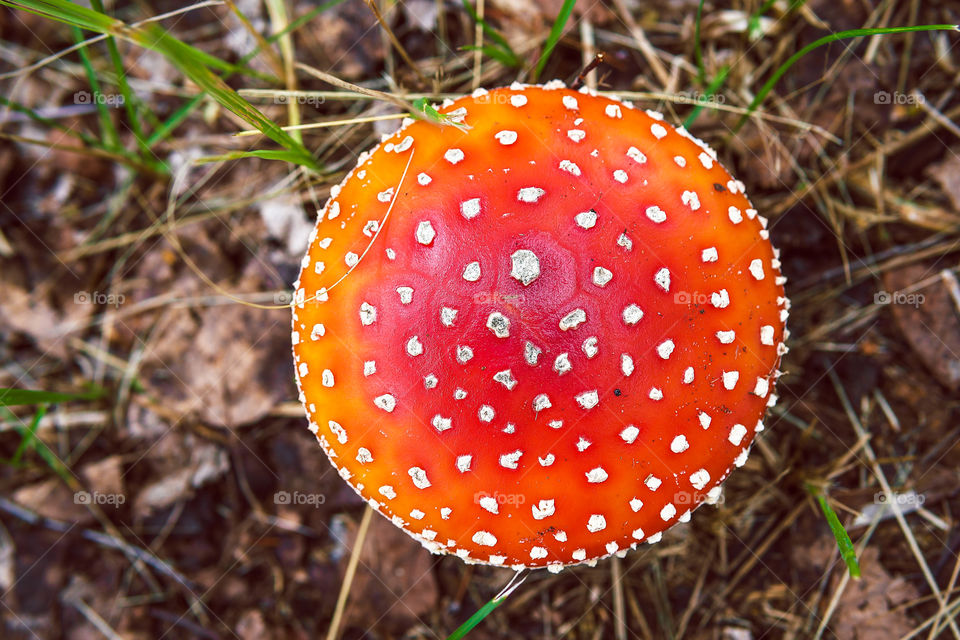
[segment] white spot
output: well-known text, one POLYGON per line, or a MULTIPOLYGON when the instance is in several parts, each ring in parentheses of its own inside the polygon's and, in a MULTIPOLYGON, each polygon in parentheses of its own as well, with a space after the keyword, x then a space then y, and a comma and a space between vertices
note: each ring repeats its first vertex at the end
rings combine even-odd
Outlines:
POLYGON ((537 187, 525 187, 518 190, 517 197, 518 201, 528 203, 536 203, 545 193, 544 189, 537 187))
POLYGON ((687 367, 684 371, 683 378, 682 380, 683 384, 691 384, 694 380, 694 371, 693 367, 687 367))
POLYGON ((586 559, 586 553, 585 549, 581 548, 573 551, 571 555, 573 560, 582 561, 586 559))
POLYGON ((578 129, 569 129, 567 133, 568 138, 577 143, 581 142, 585 137, 585 131, 578 129))
POLYGON ((501 145, 507 146, 511 145, 517 141, 518 137, 517 132, 510 130, 502 130, 495 134, 495 137, 501 145))
POLYGON ((731 344, 735 339, 735 331, 731 330, 727 331, 719 331, 715 334, 717 338, 721 344, 731 344))
POLYGON ((325 335, 326 330, 324 325, 320 323, 313 325, 310 336, 311 341, 317 341, 321 337, 325 335))
POLYGON ((426 514, 422 511, 418 509, 413 509, 410 513, 410 517, 416 520, 422 520, 426 514))
POLYGON ((772 325, 765 325, 761 327, 760 334, 760 340, 763 345, 772 346, 774 345, 774 334, 775 330, 772 325))
POLYGON ((538 457, 538 461, 541 466, 546 467, 552 465, 555 460, 555 456, 552 454, 547 454, 547 456, 543 458, 538 457))
POLYGON ((298 372, 300 377, 305 377, 309 372, 309 367, 307 362, 301 362, 298 367, 298 372))
POLYGON ((618 119, 622 117, 622 112, 619 104, 607 104, 605 108, 605 114, 609 117, 618 119))
POLYGON ((734 424, 729 434, 728 439, 731 444, 738 446, 742 443, 743 439, 747 435, 747 430, 745 426, 741 424, 734 424))
POLYGON ((479 545, 492 547, 496 544, 497 540, 494 535, 486 531, 481 530, 475 533, 472 537, 473 542, 479 545))
POLYGON ((620 432, 620 436, 626 443, 631 444, 635 441, 639 434, 639 429, 635 426, 629 425, 620 432))
POLYGON ((654 279, 658 287, 660 287, 663 291, 668 292, 670 288, 670 273, 668 268, 664 267, 655 273, 654 279))
POLYGON ((425 470, 419 467, 411 467, 408 472, 415 486, 420 489, 430 488, 431 484, 427 477, 425 470))
POLYGON ((559 168, 564 171, 569 173, 575 176, 581 176, 582 172, 578 165, 569 160, 562 160, 559 164, 559 168))
POLYGON ((613 176, 614 180, 621 184, 625 184, 628 179, 628 174, 623 169, 618 169, 613 172, 613 176))
POLYGON ((575 220, 578 226, 584 229, 589 229, 595 226, 597 221, 597 213, 593 209, 579 213, 575 216, 575 220))
POLYGON ((436 233, 430 221, 421 221, 418 225, 415 235, 418 242, 423 245, 428 245, 432 243, 436 235, 436 233))
POLYGON ((739 376, 739 371, 732 371, 726 372, 726 371, 722 373, 723 385, 727 390, 733 390, 738 382, 739 376))
POLYGON ((626 324, 633 325, 637 324, 643 316, 643 311, 635 304, 631 304, 623 309, 622 314, 623 319, 626 324))
POLYGON ((702 490, 710 480, 710 475, 706 470, 702 468, 691 474, 689 478, 692 485, 696 490, 702 490))
POLYGON ((364 301, 360 307, 359 313, 362 325, 367 326, 371 324, 377 320, 377 308, 364 301))
POLYGON ((649 544, 654 544, 659 542, 662 538, 662 532, 658 532, 652 535, 647 538, 646 542, 649 544))
POLYGON ((599 402, 598 390, 589 390, 576 395, 575 399, 581 407, 588 410, 594 408, 599 402))
POLYGON ((621 233, 617 240, 617 245, 624 248, 628 251, 631 251, 633 245, 632 241, 625 233, 621 233))
POLYGON ((651 133, 658 139, 662 139, 667 135, 667 131, 665 127, 658 123, 654 123, 656 124, 651 125, 651 133))
POLYGON ((760 281, 764 279, 765 275, 763 268, 763 262, 759 259, 755 259, 751 261, 749 266, 749 270, 751 274, 756 280, 760 281))
POLYGON ((697 192, 691 191, 684 191, 681 196, 681 200, 683 204, 689 206, 692 211, 697 211, 701 206, 697 192))
POLYGON ((401 304, 410 304, 412 301, 412 296, 414 291, 412 287, 405 286, 401 286, 396 288, 396 292, 398 293, 400 300, 401 304))
POLYGON ((594 267, 592 279, 593 284, 599 287, 603 287, 611 281, 613 275, 611 271, 603 267, 594 267))
POLYGON ((510 322, 508 318, 499 312, 494 312, 489 314, 486 324, 486 327, 492 331, 496 337, 501 338, 509 337, 510 322))
POLYGON ((661 389, 656 387, 654 387, 649 390, 648 396, 651 400, 658 401, 662 400, 663 396, 663 393, 661 389))
POLYGON ((451 148, 444 153, 444 158, 449 162, 454 165, 458 163, 464 159, 465 155, 461 149, 457 148, 451 148))
POLYGON ((675 348, 675 344, 672 340, 668 339, 661 343, 655 348, 660 358, 665 360, 669 359, 675 348))
POLYGON ((469 282, 475 282, 479 280, 481 276, 481 271, 479 261, 473 261, 466 265, 462 275, 463 279, 469 282))
POLYGON ((433 179, 427 174, 422 172, 417 175, 417 181, 421 186, 425 186, 429 184, 433 179))
POLYGON ((499 510, 498 504, 496 498, 488 496, 484 496, 479 498, 479 505, 484 509, 494 514, 498 514, 499 510))
POLYGON ((471 467, 472 455, 459 455, 456 460, 456 467, 461 473, 465 473, 469 471, 471 467))
POLYGON ((525 361, 531 366, 535 366, 538 362, 539 357, 543 350, 528 341, 525 343, 524 352, 525 361))
POLYGON ((531 548, 530 553, 530 557, 535 560, 540 559, 547 557, 548 553, 546 548, 537 546, 531 548))
POLYGON ((586 321, 586 312, 582 309, 578 308, 565 315, 559 322, 559 328, 564 331, 576 328, 586 321))
POLYGON ((588 483, 602 483, 608 479, 608 475, 606 471, 601 467, 597 467, 585 473, 588 483))
POLYGON ((624 376, 631 376, 635 369, 635 365, 633 359, 629 354, 623 353, 621 356, 621 370, 624 376))
POLYGON ((379 487, 378 492, 385 497, 389 499, 396 499, 397 495, 393 487, 389 485, 386 485, 379 487))
POLYGON ((347 252, 344 259, 347 266, 352 267, 356 265, 359 261, 359 257, 356 253, 352 252, 347 252))
POLYGON ((672 452, 677 453, 681 453, 685 451, 689 448, 689 444, 687 440, 684 435, 677 435, 672 441, 670 447, 672 452))
POLYGON ((761 398, 766 396, 769 390, 769 383, 767 379, 762 377, 758 377, 756 383, 753 393, 761 398))
POLYGON ((678 155, 673 158, 675 163, 680 167, 682 168, 686 166, 686 159, 682 156, 678 155))
POLYGON ((651 474, 644 480, 644 484, 652 491, 656 491, 661 485, 663 481, 651 474))
POLYGON ((598 351, 598 345, 597 347, 598 339, 596 336, 591 336, 584 340, 582 344, 581 348, 584 353, 588 358, 592 358, 597 355, 598 351))
POLYGON ((597 532, 602 530, 606 528, 606 521, 603 515, 598 514, 594 514, 590 516, 588 521, 587 528, 590 532, 597 532))
POLYGON ((582 452, 591 446, 592 443, 581 436, 578 441, 576 445, 578 451, 582 452))
POLYGON ((477 197, 463 201, 460 205, 460 214, 466 219, 471 219, 477 216, 480 212, 480 198, 477 197))
POLYGON ((660 207, 656 206, 651 206, 646 209, 645 213, 648 218, 655 223, 659 224, 664 222, 667 218, 666 214, 660 207))
POLYGON ((518 108, 524 106, 528 100, 526 96, 521 94, 515 94, 510 96, 510 101, 511 105, 518 108))
POLYGON ((518 462, 523 453, 521 450, 517 450, 510 453, 504 454, 499 457, 499 463, 502 467, 512 469, 518 469, 518 462))
POLYGON ((526 249, 520 249, 511 254, 511 277, 519 281, 525 286, 530 284, 540 276, 540 265, 539 260, 534 252, 526 249))
POLYGON ((701 257, 702 261, 706 263, 718 261, 718 250, 714 247, 710 247, 702 250, 701 257))
POLYGON ((742 212, 738 208, 734 206, 730 206, 728 209, 728 216, 733 224, 738 224, 743 220, 742 212))
POLYGON ((722 289, 719 291, 711 294, 711 302, 713 306, 719 309, 726 308, 730 303, 729 295, 726 289, 722 289))
POLYGON ((646 156, 640 150, 633 146, 631 146, 627 151, 626 155, 637 163, 639 164, 643 164, 647 162, 646 156))
POLYGON ((432 426, 439 432, 442 432, 451 428, 452 426, 452 422, 451 418, 447 418, 440 415, 441 414, 437 414, 433 416, 431 422, 432 426))
POLYGON ((453 326, 455 320, 459 310, 447 307, 442 307, 440 311, 441 323, 445 326, 449 327, 453 326))
POLYGON ((364 367, 363 371, 365 378, 376 373, 376 362, 372 360, 370 361, 364 361, 364 367))
POLYGON ((710 425, 712 420, 710 416, 704 412, 700 411, 698 415, 698 419, 703 429, 708 429, 710 425))
POLYGON ((567 94, 562 97, 562 103, 565 108, 572 110, 578 110, 578 102, 576 98, 567 94))
POLYGON ((541 520, 553 515, 555 512, 555 503, 554 499, 546 499, 544 500, 539 500, 538 504, 532 505, 532 514, 534 519, 541 520))
POLYGON ((482 405, 478 411, 478 416, 481 421, 486 422, 491 422, 495 415, 495 411, 491 406, 487 405, 482 405))
POLYGON ((374 399, 374 404, 381 409, 388 412, 392 412, 396 406, 396 399, 390 394, 384 394, 374 399))
POLYGON ((334 376, 333 372, 329 369, 325 369, 322 373, 322 384, 324 387, 331 388, 335 386, 334 376))
POLYGON ((514 378, 510 369, 505 369, 494 374, 493 379, 501 384, 509 390, 511 390, 517 385, 517 380, 514 378))
POLYGON ((441 518, 445 520, 449 519, 450 516, 452 512, 452 509, 448 507, 444 507, 440 509, 441 517, 441 518))
POLYGON ((560 375, 569 372, 572 368, 569 358, 569 354, 565 352, 557 356, 554 362, 553 369, 556 372, 560 375))
POLYGON ((366 464, 373 461, 373 458, 371 453, 367 448, 363 447, 359 447, 356 459, 360 464, 366 464))
POLYGON ((549 398, 546 393, 543 393, 536 395, 532 402, 533 411, 538 412, 547 408, 551 408, 552 404, 549 398))
POLYGON ((379 202, 385 203, 389 203, 393 197, 395 188, 391 187, 386 190, 378 193, 377 198, 379 202))
POLYGON ((406 350, 407 354, 413 357, 423 354, 424 349, 422 344, 419 340, 417 336, 413 336, 407 341, 406 346, 406 350))
POLYGON ((677 509, 672 503, 668 503, 661 509, 660 516, 663 521, 668 521, 676 515, 677 509))

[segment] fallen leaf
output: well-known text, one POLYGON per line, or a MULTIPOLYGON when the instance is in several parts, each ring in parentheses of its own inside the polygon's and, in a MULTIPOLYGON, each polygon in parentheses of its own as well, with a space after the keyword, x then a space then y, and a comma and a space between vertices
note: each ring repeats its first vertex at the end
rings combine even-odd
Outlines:
POLYGON ((830 625, 838 640, 895 640, 909 634, 914 627, 904 610, 897 609, 898 605, 918 597, 918 591, 902 577, 892 577, 879 562, 879 550, 869 546, 860 556, 862 579, 849 582, 840 598, 830 625))

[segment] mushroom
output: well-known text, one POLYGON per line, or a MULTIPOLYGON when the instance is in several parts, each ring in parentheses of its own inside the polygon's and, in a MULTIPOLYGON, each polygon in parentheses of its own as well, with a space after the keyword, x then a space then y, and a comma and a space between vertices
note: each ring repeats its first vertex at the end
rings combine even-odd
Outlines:
POLYGON ((311 429, 340 474, 368 503, 434 552, 454 554, 468 562, 557 570, 652 543, 701 504, 718 499, 723 479, 745 460, 766 408, 773 405, 789 307, 777 252, 768 241, 767 223, 708 146, 655 113, 585 89, 573 91, 556 81, 542 86, 514 85, 447 102, 438 110, 465 126, 451 128, 411 119, 361 158, 321 210, 295 289, 292 339, 297 380, 311 429))

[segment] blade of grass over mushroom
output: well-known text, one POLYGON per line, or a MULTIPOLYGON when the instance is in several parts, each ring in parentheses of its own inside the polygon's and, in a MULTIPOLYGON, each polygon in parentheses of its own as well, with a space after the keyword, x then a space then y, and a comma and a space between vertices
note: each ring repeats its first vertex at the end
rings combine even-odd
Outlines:
POLYGON ((521 573, 517 572, 511 579, 501 592, 485 604, 466 621, 451 634, 447 638, 447 640, 460 640, 463 638, 507 599, 513 592, 517 588, 526 580, 526 575, 520 578, 521 573))
POLYGON ((840 40, 866 36, 932 31, 955 31, 960 30, 959 25, 945 24, 936 24, 901 27, 857 29, 838 32, 821 38, 806 46, 794 54, 776 70, 756 95, 748 107, 747 113, 743 115, 734 129, 735 134, 746 121, 763 101, 783 75, 798 61, 808 53, 824 45, 840 40))
POLYGON ((837 542, 838 548, 852 578, 859 579, 862 575, 853 543, 834 510, 829 504, 822 492, 815 486, 806 483, 805 488, 817 501, 837 542))
MULTIPOLYGON (((480 17, 468 0, 462 0, 462 4, 474 22, 479 24, 485 33, 494 43, 492 49, 498 53, 488 50, 490 46, 485 46, 480 49, 490 57, 510 67, 516 68, 522 66, 522 61, 513 50, 506 39, 488 23, 485 19, 480 17)), ((470 45, 461 48, 465 50, 475 50, 476 46, 470 45)))
POLYGON ((576 0, 565 0, 551 28, 540 57, 531 77, 533 82, 537 81, 554 49, 562 36, 567 23, 572 13, 576 0))

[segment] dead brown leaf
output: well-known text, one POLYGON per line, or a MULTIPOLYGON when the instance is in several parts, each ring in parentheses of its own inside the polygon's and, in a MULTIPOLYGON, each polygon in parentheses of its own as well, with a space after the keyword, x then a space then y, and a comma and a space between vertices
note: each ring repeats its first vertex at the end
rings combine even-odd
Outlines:
POLYGON ((892 577, 879 562, 879 551, 869 546, 860 557, 862 580, 849 582, 840 599, 830 626, 839 640, 895 640, 908 634, 914 627, 904 611, 895 609, 898 605, 918 597, 918 593, 914 586, 901 577, 892 577))

